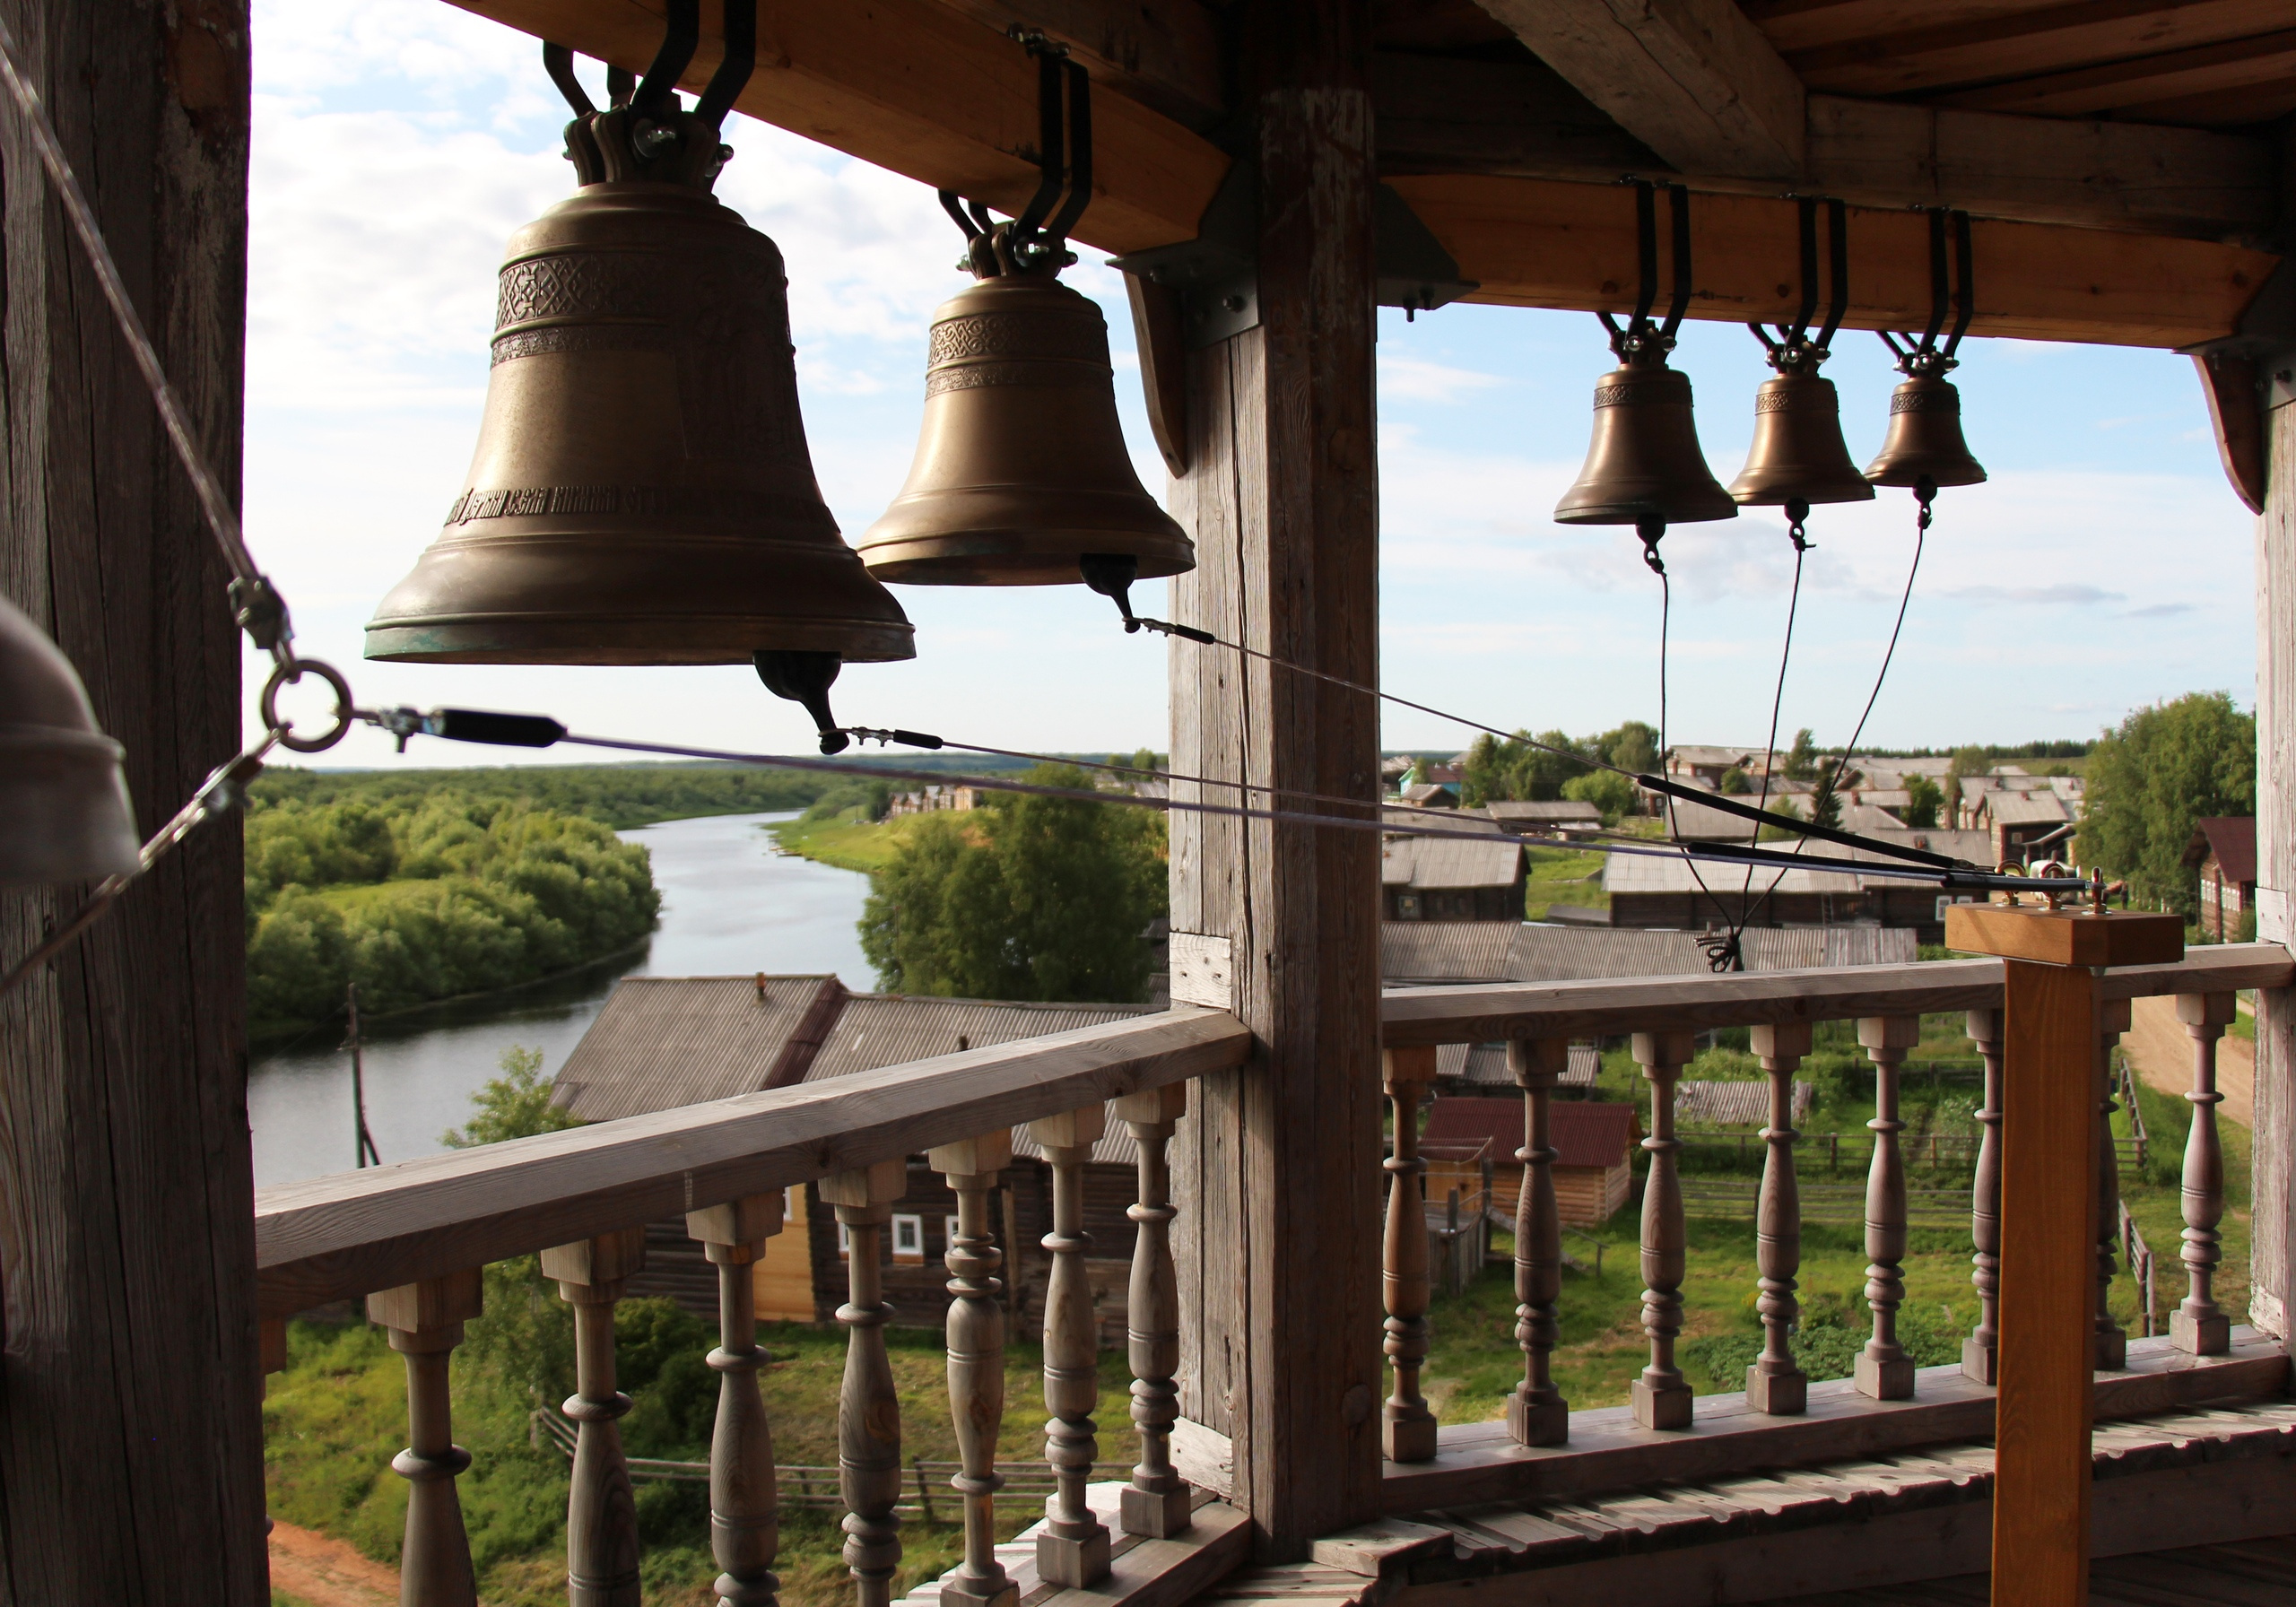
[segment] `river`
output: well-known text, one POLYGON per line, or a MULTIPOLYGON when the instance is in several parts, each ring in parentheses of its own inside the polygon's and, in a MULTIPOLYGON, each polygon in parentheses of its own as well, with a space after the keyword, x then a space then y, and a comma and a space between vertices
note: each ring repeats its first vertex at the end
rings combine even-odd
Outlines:
MULTIPOLYGON (((486 997, 439 1004, 368 1023, 363 1063, 370 1130, 385 1161, 439 1151, 441 1134, 468 1118, 471 1093, 497 1074, 502 1050, 513 1045, 542 1049, 544 1075, 554 1075, 621 976, 834 972, 849 988, 870 988, 874 976, 861 954, 857 926, 867 890, 866 877, 777 852, 763 826, 793 816, 773 813, 718 816, 665 822, 620 833, 650 850, 655 882, 664 897, 659 925, 645 947, 575 975, 486 997)), ((335 1024, 258 1055, 250 1064, 248 1096, 256 1183, 259 1187, 347 1169, 354 1160, 350 1056, 338 1049, 343 1029, 335 1024)))

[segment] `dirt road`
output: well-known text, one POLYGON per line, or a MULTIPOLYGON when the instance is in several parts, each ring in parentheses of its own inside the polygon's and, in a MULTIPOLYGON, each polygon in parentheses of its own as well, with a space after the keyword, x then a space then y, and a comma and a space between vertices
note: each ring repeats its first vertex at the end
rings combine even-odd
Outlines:
POLYGON ((398 1571, 370 1560, 345 1542, 283 1523, 275 1523, 269 1539, 271 1580, 275 1590, 306 1607, 396 1607, 401 1595, 398 1571))
MULTIPOLYGON (((2185 1028, 2176 1018, 2174 997, 2160 996, 2133 1000, 2133 1027, 2121 1039, 2128 1059, 2148 1087, 2180 1097, 2191 1089, 2193 1044, 2185 1028)), ((2227 1034, 2218 1043, 2217 1083, 2225 1099, 2218 1108, 2221 1116, 2248 1128, 2254 1128, 2254 1041, 2227 1034)))

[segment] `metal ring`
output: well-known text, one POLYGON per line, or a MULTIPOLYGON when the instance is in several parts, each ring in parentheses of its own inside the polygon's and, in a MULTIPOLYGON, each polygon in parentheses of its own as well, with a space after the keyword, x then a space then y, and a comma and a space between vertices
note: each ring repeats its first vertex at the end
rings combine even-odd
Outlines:
POLYGON ((293 660, 279 665, 266 680, 259 699, 259 712, 267 731, 274 734, 281 745, 300 753, 317 753, 335 746, 350 730, 355 719, 352 694, 344 675, 326 662, 309 658, 293 660), (298 736, 278 716, 275 706, 279 689, 300 681, 306 670, 315 673, 328 683, 335 695, 334 725, 322 734, 315 737, 298 736))

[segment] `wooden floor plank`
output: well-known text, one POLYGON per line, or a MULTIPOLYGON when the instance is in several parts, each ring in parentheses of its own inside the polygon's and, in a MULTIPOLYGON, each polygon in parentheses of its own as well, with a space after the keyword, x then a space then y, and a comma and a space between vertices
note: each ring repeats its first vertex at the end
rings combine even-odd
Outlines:
POLYGON ((2273 1584, 2222 1571, 2205 1559, 2178 1551, 2103 1559, 2092 1564, 2092 1578, 2110 1581, 2116 1590, 2139 1587, 2161 1593, 2163 1603, 2180 1595, 2217 1607, 2286 1607, 2296 1593, 2296 1580, 2285 1577, 2273 1584))

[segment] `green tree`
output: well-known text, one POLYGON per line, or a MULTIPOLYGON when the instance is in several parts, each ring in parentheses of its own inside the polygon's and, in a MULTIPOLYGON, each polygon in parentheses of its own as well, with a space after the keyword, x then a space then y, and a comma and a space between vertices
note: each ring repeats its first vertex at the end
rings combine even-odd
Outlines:
POLYGON ((1816 757, 1812 729, 1803 728, 1797 732, 1780 768, 1780 774, 1787 780, 1813 780, 1817 775, 1816 757))
POLYGON ((1752 781, 1744 769, 1733 765, 1726 770, 1720 779, 1719 790, 1726 795, 1744 796, 1755 791, 1752 781))
POLYGON ((1630 720, 1589 743, 1609 763, 1636 774, 1651 773, 1657 766, 1657 733, 1656 728, 1642 721, 1630 720))
POLYGON ((570 1128, 581 1125, 570 1113, 550 1103, 554 1084, 542 1078, 543 1050, 512 1045, 501 1051, 497 1066, 503 1075, 490 1081, 470 1097, 475 1111, 465 1127, 442 1134, 441 1142, 452 1148, 468 1148, 570 1128))
POLYGON ((1596 743, 1579 744, 1561 730, 1550 730, 1533 740, 1526 732, 1502 742, 1485 734, 1468 751, 1462 800, 1469 808, 1500 800, 1552 800, 1561 797, 1563 784, 1587 770, 1587 760, 1596 757, 1596 743))
POLYGON ((2254 716, 2240 711, 2224 692, 2196 693, 2134 711, 2092 751, 2086 773, 2085 812, 2076 842, 2081 861, 2127 878, 2136 897, 2190 914, 2196 908, 2196 876, 2181 860, 2199 817, 2253 815, 2255 805, 2256 735, 2254 716))
MULTIPOLYGON (((885 987, 909 993, 992 999, 1134 1002, 1144 997, 1150 960, 1144 931, 1168 906, 1161 816, 1142 810, 1071 799, 1009 795, 993 797, 974 812, 925 816, 873 882, 861 925, 863 949, 885 987)), ((1025 774, 1039 785, 1088 788, 1091 778, 1074 766, 1046 765, 1025 774)))
POLYGON ((1900 813, 1909 827, 1924 830, 1935 828, 1944 801, 1944 791, 1938 784, 1925 776, 1915 774, 1907 778, 1908 803, 1900 813))
POLYGON ((1634 809, 1638 792, 1633 781, 1611 770, 1587 772, 1562 784, 1562 795, 1570 800, 1592 804, 1601 810, 1604 825, 1613 826, 1634 809))
POLYGON ((1958 809, 1962 800, 1962 783, 1964 779, 1989 776, 1992 760, 1987 750, 1981 746, 1968 745, 1952 750, 1943 790, 1946 802, 1958 809))

